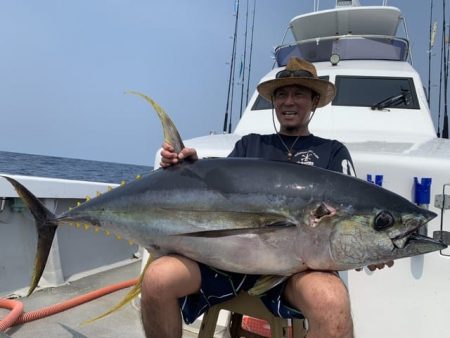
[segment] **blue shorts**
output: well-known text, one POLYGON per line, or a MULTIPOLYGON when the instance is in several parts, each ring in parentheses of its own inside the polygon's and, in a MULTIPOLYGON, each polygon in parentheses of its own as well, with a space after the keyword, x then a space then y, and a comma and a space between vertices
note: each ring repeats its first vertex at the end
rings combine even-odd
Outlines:
MULTIPOLYGON (((201 274, 201 287, 199 292, 179 299, 180 306, 183 318, 186 324, 190 324, 212 306, 228 300, 234 297, 241 291, 247 291, 252 288, 260 276, 226 272, 198 263, 201 274)), ((286 282, 282 282, 262 295, 260 297, 264 304, 273 315, 284 318, 296 318, 303 319, 304 317, 299 311, 289 306, 282 296, 286 282)))

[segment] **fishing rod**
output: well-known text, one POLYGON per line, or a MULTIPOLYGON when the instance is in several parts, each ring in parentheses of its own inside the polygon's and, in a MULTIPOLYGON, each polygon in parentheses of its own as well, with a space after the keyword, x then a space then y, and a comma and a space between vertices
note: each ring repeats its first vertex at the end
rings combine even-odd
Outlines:
POLYGON ((244 90, 245 80, 246 57, 247 47, 247 42, 248 22, 249 2, 249 0, 247 0, 246 13, 245 25, 244 44, 244 49, 243 62, 241 59, 240 77, 241 75, 241 90, 240 111, 240 118, 242 117, 243 107, 244 90))
MULTIPOLYGON (((443 61, 445 53, 445 14, 443 14, 443 26, 441 38, 441 44, 440 63, 440 67, 439 86, 438 107, 438 116, 437 133, 437 137, 441 137, 440 128, 441 111, 442 105, 441 106, 442 97, 442 89, 443 67, 444 69, 443 61)), ((442 3, 443 9, 443 13, 445 13, 445 0, 443 0, 442 3)))
MULTIPOLYGON (((445 8, 445 4, 446 0, 443 1, 444 5, 443 15, 444 19, 444 25, 443 29, 444 35, 444 87, 444 116, 442 133, 442 137, 444 138, 448 138, 448 103, 447 105, 448 99, 448 76, 449 74, 448 69, 449 44, 448 46, 447 36, 445 36, 445 28, 446 30, 445 19, 446 13, 445 8)), ((450 25, 449 27, 449 36, 450 34, 450 25)))
POLYGON ((223 129, 224 132, 227 132, 227 123, 229 132, 231 132, 232 110, 233 93, 234 81, 234 69, 236 49, 237 31, 238 27, 239 7, 239 0, 236 0, 235 5, 235 16, 236 16, 234 33, 233 40, 232 54, 231 56, 230 69, 228 85, 228 90, 226 108, 223 129))
POLYGON ((428 79, 427 98, 428 106, 430 106, 430 101, 431 81, 431 56, 432 52, 431 51, 433 43, 432 41, 433 39, 433 30, 432 26, 433 12, 433 0, 431 0, 430 11, 430 16, 429 35, 429 39, 428 60, 428 79))
POLYGON ((256 0, 254 0, 253 3, 253 15, 252 22, 251 37, 250 41, 251 41, 250 45, 249 58, 248 75, 247 80, 246 102, 247 104, 248 102, 249 92, 250 78, 251 74, 252 54, 253 49, 254 31, 255 16, 256 10, 256 0))
MULTIPOLYGON (((444 115, 444 119, 442 129, 442 138, 444 138, 448 139, 448 108, 447 104, 448 96, 448 78, 449 74, 448 67, 448 61, 450 58, 450 54, 449 41, 447 41, 447 40, 450 35, 450 26, 449 24, 448 30, 448 34, 445 43, 447 50, 446 58, 444 60, 444 67, 445 71, 444 76, 445 76, 444 83, 444 100, 445 104, 444 115)), ((446 13, 444 11, 442 14, 445 18, 446 13)))
POLYGON ((240 2, 239 0, 236 0, 236 21, 235 25, 234 42, 234 50, 232 62, 232 77, 231 86, 230 111, 230 115, 228 127, 228 133, 231 133, 232 127, 232 117, 233 109, 235 80, 236 58, 237 35, 238 29, 239 12, 240 2))

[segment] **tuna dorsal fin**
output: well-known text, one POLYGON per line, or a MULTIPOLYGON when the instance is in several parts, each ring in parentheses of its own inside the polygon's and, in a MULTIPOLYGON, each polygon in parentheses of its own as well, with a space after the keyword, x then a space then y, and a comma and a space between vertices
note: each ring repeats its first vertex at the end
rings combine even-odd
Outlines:
POLYGON ((152 99, 146 95, 139 92, 133 91, 128 91, 127 93, 139 96, 145 99, 154 109, 158 115, 163 127, 164 137, 164 142, 168 143, 174 147, 176 153, 178 153, 185 147, 182 141, 179 133, 176 127, 171 119, 167 113, 152 99))

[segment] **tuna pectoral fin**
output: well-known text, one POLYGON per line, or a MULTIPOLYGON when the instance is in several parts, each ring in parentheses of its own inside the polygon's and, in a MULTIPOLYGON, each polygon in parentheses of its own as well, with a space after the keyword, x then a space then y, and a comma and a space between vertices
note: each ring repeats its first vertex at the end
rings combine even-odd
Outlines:
POLYGON ((289 278, 288 276, 268 275, 267 276, 263 276, 257 280, 257 281, 253 287, 248 291, 248 294, 255 296, 257 296, 261 295, 272 288, 283 282, 289 278))
POLYGON ((173 236, 183 236, 196 237, 213 238, 230 236, 250 234, 254 234, 258 235, 275 232, 281 228, 290 227, 295 226, 295 224, 288 222, 278 222, 275 224, 271 224, 270 226, 266 226, 253 228, 246 228, 228 229, 212 230, 193 232, 177 234, 173 236))
POLYGON ((34 269, 32 279, 28 293, 29 296, 36 287, 42 275, 49 254, 53 239, 55 235, 57 225, 55 220, 55 216, 27 189, 17 181, 9 177, 2 176, 11 183, 22 200, 30 210, 35 220, 38 236, 37 252, 35 258, 34 269))

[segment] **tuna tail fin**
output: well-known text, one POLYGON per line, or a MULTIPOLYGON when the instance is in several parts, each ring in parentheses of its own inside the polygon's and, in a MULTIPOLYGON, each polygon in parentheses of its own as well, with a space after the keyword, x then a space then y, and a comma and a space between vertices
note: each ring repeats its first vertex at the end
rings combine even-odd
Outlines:
POLYGON ((12 184, 19 196, 29 209, 34 217, 38 235, 37 251, 35 256, 34 269, 32 278, 27 296, 31 294, 37 286, 45 267, 57 226, 54 214, 47 209, 30 191, 17 181, 7 176, 2 176, 12 184))
POLYGON ((136 297, 138 296, 141 291, 141 287, 144 276, 145 273, 148 267, 153 260, 151 256, 148 259, 144 269, 143 270, 138 280, 134 286, 125 296, 121 301, 106 312, 92 319, 86 321, 82 323, 82 325, 86 325, 103 318, 117 311, 130 302, 136 297))
POLYGON ((149 103, 150 103, 158 115, 163 127, 164 137, 164 142, 168 143, 174 147, 176 153, 178 153, 185 147, 182 141, 179 133, 175 125, 169 116, 156 102, 146 95, 135 91, 128 91, 127 93, 139 96, 145 99, 149 103))

